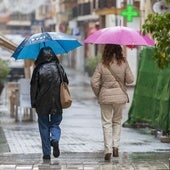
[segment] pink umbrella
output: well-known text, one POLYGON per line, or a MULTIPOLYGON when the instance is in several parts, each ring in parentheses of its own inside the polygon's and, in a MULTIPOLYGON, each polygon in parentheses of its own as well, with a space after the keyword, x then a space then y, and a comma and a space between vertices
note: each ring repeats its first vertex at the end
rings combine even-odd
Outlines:
POLYGON ((130 47, 134 47, 139 45, 146 46, 152 46, 155 44, 154 41, 149 38, 149 36, 145 36, 139 33, 139 31, 126 27, 120 26, 116 26, 114 27, 110 27, 101 29, 88 36, 84 41, 84 43, 102 44, 116 44, 128 46, 130 47))
POLYGON ((148 44, 148 45, 153 46, 155 45, 155 42, 147 35, 143 35, 141 34, 145 40, 148 44))
MULTIPOLYGON (((148 35, 144 35, 139 31, 137 32, 143 37, 146 42, 147 42, 148 46, 154 46, 155 44, 155 43, 148 35)), ((132 48, 136 48, 137 45, 126 45, 127 47, 132 48)))

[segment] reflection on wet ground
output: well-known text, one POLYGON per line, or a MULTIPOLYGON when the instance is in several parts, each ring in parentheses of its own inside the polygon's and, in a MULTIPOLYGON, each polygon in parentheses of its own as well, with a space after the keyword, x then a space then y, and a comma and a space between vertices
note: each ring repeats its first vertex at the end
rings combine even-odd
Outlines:
POLYGON ((73 168, 73 170, 76 170, 84 166, 88 170, 87 166, 91 170, 101 170, 102 166, 106 170, 112 170, 109 168, 115 168, 115 170, 123 170, 123 168, 125 168, 131 170, 146 170, 152 170, 168 170, 168 164, 169 166, 168 157, 170 156, 169 153, 131 153, 133 154, 126 153, 122 153, 120 157, 121 158, 114 158, 109 162, 105 162, 103 159, 103 153, 64 153, 63 155, 62 153, 60 158, 56 159, 53 158, 50 162, 42 162, 40 159, 41 155, 39 154, 26 154, 21 156, 20 154, 6 155, 0 156, 0 164, 7 164, 9 161, 12 166, 12 162, 18 165, 18 166, 25 165, 25 162, 27 162, 27 166, 30 165, 38 166, 42 168, 47 166, 55 168, 62 168, 62 170, 73 168), (67 168, 64 166, 68 166, 67 168))

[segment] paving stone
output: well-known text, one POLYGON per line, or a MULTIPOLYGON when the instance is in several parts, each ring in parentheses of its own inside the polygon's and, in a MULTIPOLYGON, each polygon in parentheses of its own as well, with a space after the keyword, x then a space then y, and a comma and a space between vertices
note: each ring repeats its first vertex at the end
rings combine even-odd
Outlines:
POLYGON ((17 165, 16 168, 16 170, 32 170, 32 165, 17 165))
POLYGON ((0 170, 14 170, 16 166, 15 164, 13 165, 0 165, 0 170))

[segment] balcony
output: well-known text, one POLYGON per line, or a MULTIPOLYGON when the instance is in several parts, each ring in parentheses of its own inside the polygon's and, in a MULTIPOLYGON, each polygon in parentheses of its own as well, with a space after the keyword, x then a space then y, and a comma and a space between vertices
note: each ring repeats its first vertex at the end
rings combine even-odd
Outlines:
POLYGON ((72 11, 73 17, 74 18, 79 16, 90 15, 92 11, 91 10, 91 3, 89 2, 85 3, 78 4, 78 5, 74 7, 72 11))
POLYGON ((116 0, 93 0, 93 9, 98 10, 104 9, 107 8, 115 8, 116 6, 116 0))

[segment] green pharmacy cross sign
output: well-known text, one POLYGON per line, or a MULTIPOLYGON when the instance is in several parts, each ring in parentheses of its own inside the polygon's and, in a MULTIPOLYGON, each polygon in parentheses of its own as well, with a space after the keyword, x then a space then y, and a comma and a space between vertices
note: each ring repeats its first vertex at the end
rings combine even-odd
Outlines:
POLYGON ((132 22, 133 21, 133 17, 138 17, 139 16, 139 12, 137 10, 133 10, 133 5, 129 4, 128 4, 126 8, 126 10, 122 10, 121 12, 121 16, 126 17, 127 22, 132 22))

